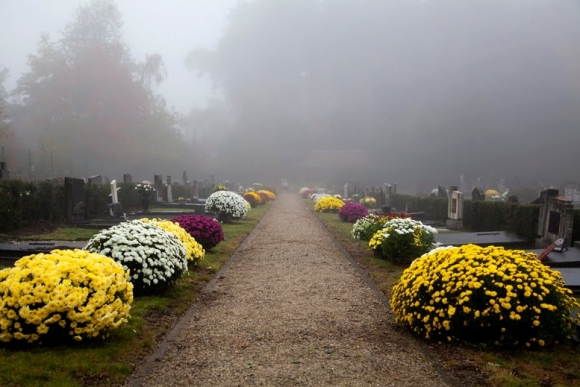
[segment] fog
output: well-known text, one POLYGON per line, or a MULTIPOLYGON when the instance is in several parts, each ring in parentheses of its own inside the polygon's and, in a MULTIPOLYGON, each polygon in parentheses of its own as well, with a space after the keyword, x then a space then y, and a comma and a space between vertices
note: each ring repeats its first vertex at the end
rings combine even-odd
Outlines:
MULTIPOLYGON (((30 47, 28 61, 0 74, 1 132, 6 161, 14 176, 35 179, 66 175, 82 177, 99 174, 118 179, 126 172, 138 179, 152 179, 153 174, 180 176, 184 169, 192 180, 215 175, 216 179, 277 184, 283 177, 296 184, 342 185, 346 181, 371 186, 394 181, 404 192, 428 192, 437 185, 458 185, 461 173, 469 183, 495 188, 501 179, 508 186, 545 186, 580 180, 580 3, 572 0, 549 1, 541 0, 334 0, 172 1, 169 6, 162 2, 98 1, 73 2, 53 23, 58 32, 42 39, 29 33, 15 36, 5 29, 0 40, 9 39, 11 44, 0 45, 0 70, 25 47, 30 47), (198 30, 187 29, 189 19, 198 30)), ((47 20, 58 15, 26 13, 33 1, 25 0, 18 14, 22 25, 35 26, 34 16, 47 20)), ((0 1, 0 16, 7 5, 9 0, 0 1)), ((9 3, 12 13, 19 7, 9 3)))

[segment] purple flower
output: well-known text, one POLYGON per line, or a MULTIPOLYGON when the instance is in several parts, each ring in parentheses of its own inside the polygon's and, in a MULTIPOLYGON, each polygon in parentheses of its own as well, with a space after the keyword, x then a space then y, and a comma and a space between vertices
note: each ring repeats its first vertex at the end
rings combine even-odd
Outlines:
POLYGON ((339 218, 343 221, 351 223, 355 222, 359 219, 368 215, 368 210, 362 205, 358 203, 350 202, 352 203, 346 203, 340 210, 338 214, 339 218))
POLYGON ((206 251, 209 251, 218 244, 225 239, 221 225, 212 218, 201 215, 181 215, 170 220, 176 222, 190 234, 197 242, 201 244, 206 251))

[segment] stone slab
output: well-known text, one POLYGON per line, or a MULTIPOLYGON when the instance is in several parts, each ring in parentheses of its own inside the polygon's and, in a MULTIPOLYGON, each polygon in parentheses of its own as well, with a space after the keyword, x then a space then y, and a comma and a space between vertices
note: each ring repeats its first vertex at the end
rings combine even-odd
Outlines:
POLYGON ((503 231, 493 231, 491 232, 471 232, 449 233, 443 233, 435 235, 435 241, 440 243, 444 246, 450 245, 455 246, 459 246, 467 244, 475 244, 483 247, 492 245, 501 246, 512 248, 525 248, 533 245, 533 241, 522 238, 514 234, 503 231))

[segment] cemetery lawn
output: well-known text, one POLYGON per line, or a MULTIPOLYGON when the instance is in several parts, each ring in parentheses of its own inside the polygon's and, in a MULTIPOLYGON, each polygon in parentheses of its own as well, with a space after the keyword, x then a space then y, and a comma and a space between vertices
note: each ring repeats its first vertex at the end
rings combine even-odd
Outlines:
MULTIPOLYGON (((154 350, 165 334, 192 304, 203 286, 211 280, 267 211, 271 204, 266 204, 250 210, 244 220, 222 225, 226 239, 208 253, 198 266, 190 266, 190 270, 174 287, 161 295, 136 297, 131 308, 131 318, 128 324, 112 332, 109 338, 103 341, 72 342, 65 345, 53 345, 13 346, 4 344, 0 344, 0 386, 83 386, 122 385, 138 363, 143 360, 154 350)), ((93 234, 99 230, 92 229, 93 234)))
MULTIPOLYGON (((580 386, 580 345, 570 341, 552 347, 535 350, 488 349, 466 344, 460 345, 439 344, 435 342, 425 342, 430 352, 437 357, 445 370, 455 376, 463 386, 511 386, 515 387, 580 386)), ((340 221, 337 214, 325 213, 315 213, 329 231, 359 265, 365 270, 376 285, 390 301, 392 288, 396 283, 405 267, 375 257, 366 242, 353 239, 351 235, 352 224, 340 221)))

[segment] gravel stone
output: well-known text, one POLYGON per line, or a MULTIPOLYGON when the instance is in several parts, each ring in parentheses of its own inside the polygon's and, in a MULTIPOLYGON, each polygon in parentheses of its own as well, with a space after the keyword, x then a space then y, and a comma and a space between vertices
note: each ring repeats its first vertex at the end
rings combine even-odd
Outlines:
POLYGON ((442 375, 437 372, 437 366, 426 357, 423 346, 393 322, 394 318, 375 289, 368 286, 363 277, 300 198, 294 195, 282 194, 224 268, 201 292, 196 303, 156 352, 131 378, 128 385, 160 386, 447 386, 442 375))

